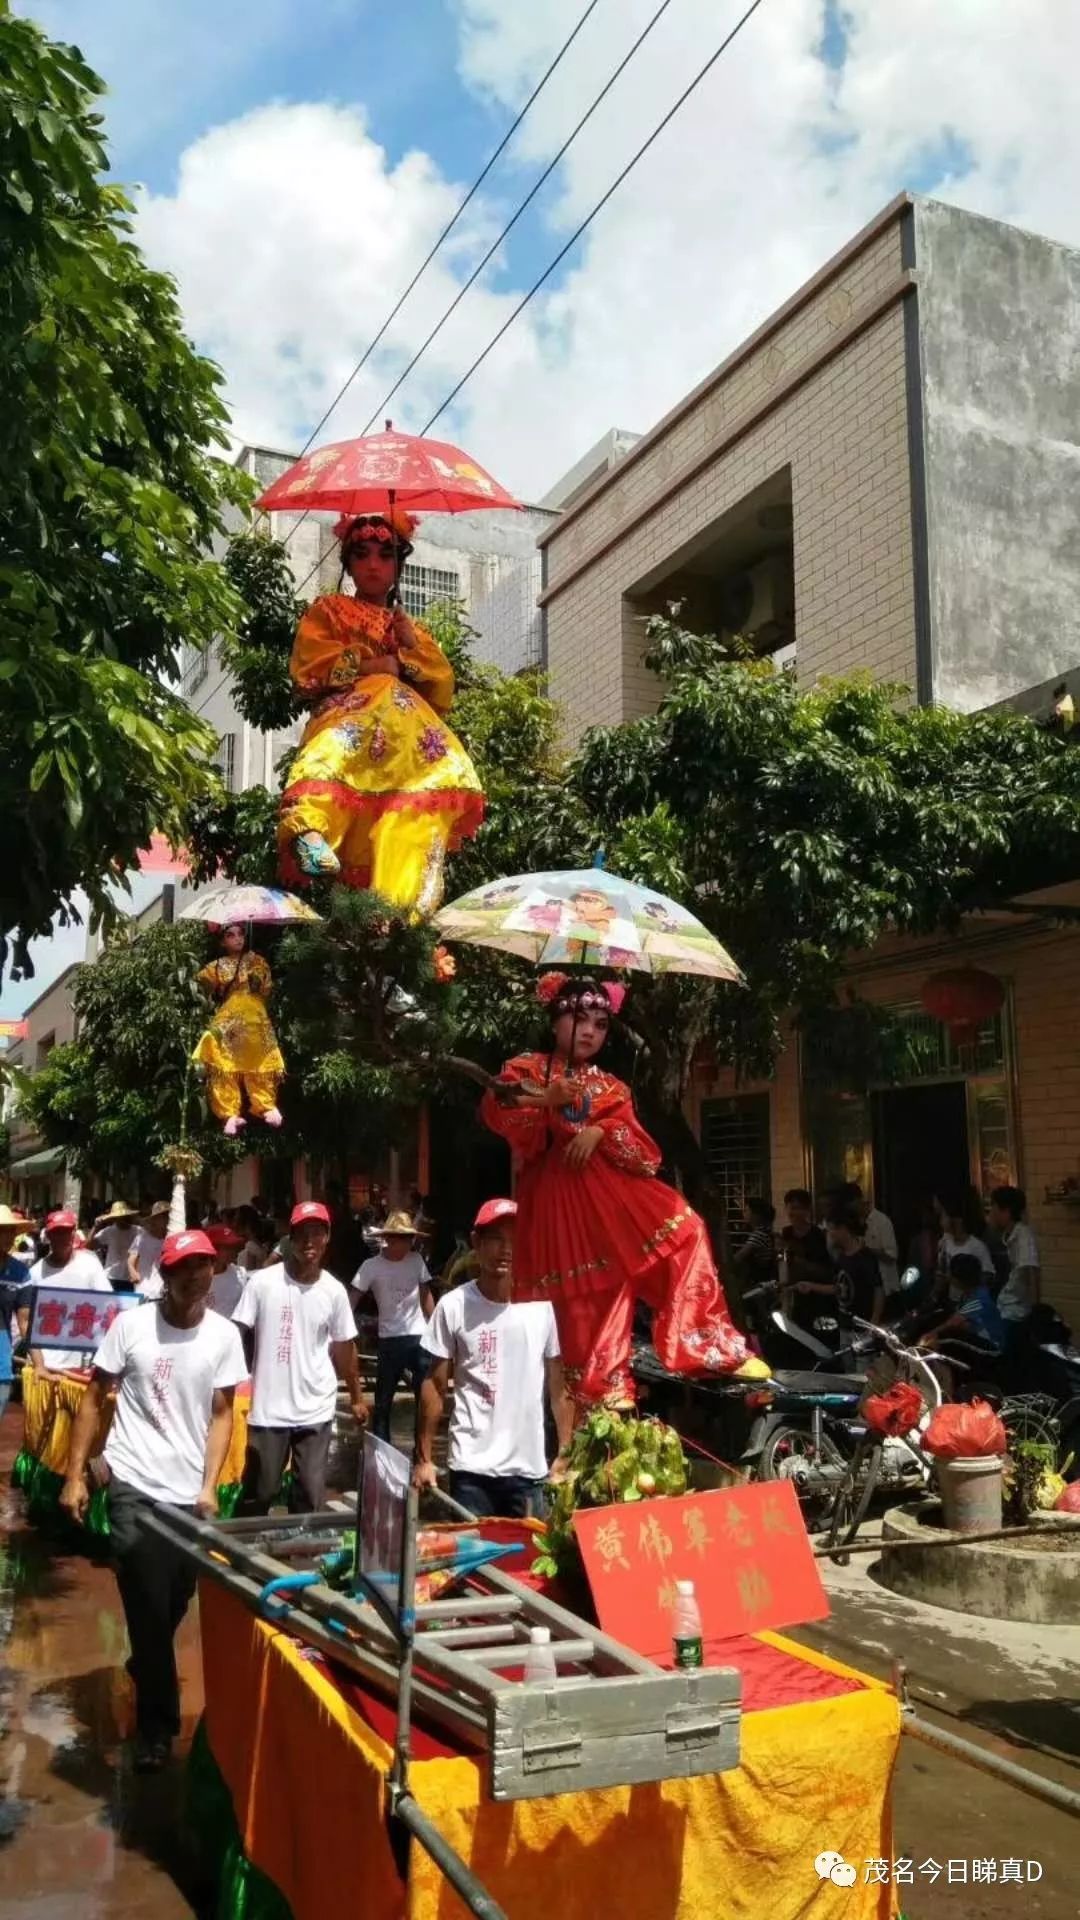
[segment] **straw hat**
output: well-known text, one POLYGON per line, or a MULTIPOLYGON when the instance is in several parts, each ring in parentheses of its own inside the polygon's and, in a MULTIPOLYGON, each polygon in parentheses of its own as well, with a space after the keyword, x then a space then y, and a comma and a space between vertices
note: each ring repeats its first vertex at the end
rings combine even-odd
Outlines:
POLYGON ((21 1213, 14 1211, 6 1204, 0 1204, 0 1227, 15 1227, 24 1228, 29 1226, 30 1222, 21 1213))
POLYGON ((96 1228, 110 1223, 117 1224, 124 1222, 130 1223, 137 1218, 137 1209, 119 1200, 115 1200, 107 1211, 97 1217, 94 1223, 96 1228))
POLYGON ((168 1217, 171 1209, 171 1202, 165 1198, 154 1202, 146 1211, 144 1217, 151 1220, 161 1217, 168 1217))
POLYGON ((371 1229, 377 1238, 401 1237, 411 1239, 417 1237, 430 1237, 429 1230, 425 1227, 414 1222, 407 1212, 401 1210, 391 1212, 382 1226, 371 1229))

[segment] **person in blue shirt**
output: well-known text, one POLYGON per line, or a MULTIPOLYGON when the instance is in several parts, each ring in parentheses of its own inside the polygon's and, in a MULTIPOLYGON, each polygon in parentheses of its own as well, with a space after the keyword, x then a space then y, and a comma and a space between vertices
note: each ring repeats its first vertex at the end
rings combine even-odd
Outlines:
POLYGON ((948 1338, 962 1341, 996 1355, 1001 1353, 1005 1341, 1004 1326, 979 1257, 973 1254, 956 1254, 951 1258, 949 1270, 952 1287, 959 1295, 954 1311, 924 1338, 924 1344, 936 1345, 948 1338))
POLYGON ((13 1314, 16 1319, 19 1337, 25 1337, 29 1323, 28 1271, 24 1262, 15 1258, 12 1253, 13 1242, 28 1224, 5 1205, 0 1207, 0 1417, 4 1412, 11 1394, 14 1374, 11 1328, 13 1314))

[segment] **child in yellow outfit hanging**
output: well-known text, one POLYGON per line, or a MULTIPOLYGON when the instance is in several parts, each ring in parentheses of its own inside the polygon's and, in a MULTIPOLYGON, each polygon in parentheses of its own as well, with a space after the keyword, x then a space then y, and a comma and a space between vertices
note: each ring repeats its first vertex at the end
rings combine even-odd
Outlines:
POLYGON ((321 875, 338 875, 346 885, 372 889, 416 919, 432 913, 442 897, 445 854, 475 832, 483 819, 484 798, 470 758, 444 719, 455 690, 452 669, 430 633, 389 601, 410 548, 411 516, 395 513, 392 523, 381 515, 354 516, 338 523, 343 568, 354 582, 355 597, 339 593, 320 597, 305 611, 298 628, 289 668, 298 694, 316 698, 282 798, 278 835, 281 875, 287 886, 321 875))
POLYGON ((207 1069, 207 1100, 215 1116, 224 1122, 224 1132, 231 1138, 247 1124, 242 1109, 245 1094, 252 1116, 275 1128, 283 1124, 276 1094, 285 1066, 266 1007, 272 984, 270 970, 264 958, 247 948, 244 927, 233 924, 223 929, 223 954, 198 973, 199 982, 220 1004, 194 1050, 193 1060, 207 1069))

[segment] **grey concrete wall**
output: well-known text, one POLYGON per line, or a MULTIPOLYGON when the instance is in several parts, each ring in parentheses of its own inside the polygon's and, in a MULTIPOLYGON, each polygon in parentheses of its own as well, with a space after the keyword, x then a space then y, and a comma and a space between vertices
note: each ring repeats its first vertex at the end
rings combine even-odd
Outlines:
POLYGON ((1080 663, 1080 254, 1032 234, 923 199, 914 210, 924 425, 933 698, 969 711, 1003 701, 1080 663))

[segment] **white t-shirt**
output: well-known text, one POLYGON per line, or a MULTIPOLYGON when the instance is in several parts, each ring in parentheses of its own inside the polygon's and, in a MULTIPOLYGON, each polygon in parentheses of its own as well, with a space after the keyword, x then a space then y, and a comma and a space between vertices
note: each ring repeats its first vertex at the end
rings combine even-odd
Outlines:
POLYGON ((136 1231, 133 1247, 138 1272, 137 1289, 146 1299, 156 1299, 162 1295, 163 1284, 157 1263, 164 1243, 164 1236, 158 1237, 153 1235, 144 1227, 139 1227, 136 1231))
POLYGON ((560 1354, 554 1311, 549 1302, 500 1302, 488 1300, 473 1280, 443 1296, 422 1336, 425 1350, 453 1365, 454 1397, 449 1429, 448 1464, 452 1470, 499 1476, 521 1475, 538 1481, 547 1475, 543 1411, 546 1361, 560 1354))
POLYGON ((992 1281, 997 1277, 989 1247, 977 1236, 971 1235, 962 1243, 956 1241, 947 1231, 942 1236, 939 1246, 938 1260, 939 1270, 948 1275, 952 1258, 958 1255, 977 1258, 984 1274, 992 1281))
POLYGON ((93 1236, 94 1250, 100 1249, 99 1256, 102 1260, 109 1283, 118 1282, 126 1288, 127 1284, 127 1260, 138 1229, 134 1225, 122 1226, 113 1224, 103 1228, 93 1236))
POLYGON ((182 1506, 192 1506, 203 1485, 206 1447, 214 1390, 234 1387, 248 1377, 241 1339, 234 1325, 210 1309, 192 1329, 171 1327, 156 1303, 144 1303, 118 1315, 95 1354, 94 1366, 121 1380, 114 1414, 103 1457, 118 1480, 151 1499, 182 1506))
POLYGON ((1014 1322, 1026 1319, 1031 1312, 1034 1304, 1027 1284, 1018 1278, 1022 1269, 1040 1269, 1040 1259, 1036 1239, 1032 1229, 1025 1221, 1015 1223, 1004 1239, 1009 1261, 1010 1275, 997 1297, 997 1308, 1003 1319, 1014 1322))
MULTIPOLYGON (((38 1260, 32 1267, 28 1279, 28 1285, 46 1285, 52 1288, 70 1288, 74 1290, 112 1292, 111 1285, 97 1256, 88 1250, 74 1251, 66 1266, 56 1268, 47 1258, 38 1260)), ((45 1367, 50 1370, 78 1369, 86 1366, 86 1354, 70 1349, 42 1348, 41 1352, 45 1367)))
POLYGON ((234 1263, 230 1263, 221 1273, 215 1273, 210 1289, 209 1304, 218 1313, 231 1320, 250 1277, 249 1273, 234 1263))
POLYGON ((870 1208, 867 1214, 863 1240, 865 1247, 877 1258, 883 1290, 887 1295, 899 1289, 898 1250, 894 1227, 888 1217, 877 1208, 870 1208))
POLYGON ((370 1292, 375 1296, 378 1310, 378 1336, 382 1338, 422 1335, 427 1323, 420 1301, 420 1290, 431 1285, 431 1275, 420 1253, 410 1252, 401 1260, 393 1261, 381 1254, 363 1261, 351 1285, 355 1296, 370 1292))
POLYGON ((255 1337, 250 1424, 255 1427, 300 1428, 321 1426, 331 1420, 335 1409, 337 1380, 330 1352, 331 1343, 355 1339, 355 1326, 346 1288, 324 1270, 315 1281, 303 1284, 292 1277, 283 1263, 252 1274, 232 1315, 236 1324, 254 1329, 255 1337))

